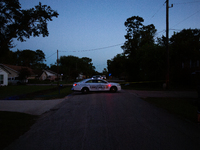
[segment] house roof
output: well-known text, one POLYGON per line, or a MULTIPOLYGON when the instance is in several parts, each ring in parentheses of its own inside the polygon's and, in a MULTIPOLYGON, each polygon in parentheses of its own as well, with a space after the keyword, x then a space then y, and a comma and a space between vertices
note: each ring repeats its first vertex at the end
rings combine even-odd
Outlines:
POLYGON ((52 74, 56 75, 58 74, 50 70, 44 70, 42 71, 48 72, 52 74))
POLYGON ((10 74, 12 74, 7 70, 0 64, 0 68, 4 71, 10 74))
POLYGON ((19 73, 21 69, 26 68, 28 69, 32 77, 33 76, 42 76, 40 75, 44 72, 48 72, 57 76, 57 73, 50 70, 34 70, 28 67, 23 66, 19 66, 7 64, 0 64, 1 68, 9 73, 10 73, 9 70, 11 70, 17 73, 19 73))
POLYGON ((31 68, 22 66, 11 65, 7 64, 0 64, 0 66, 2 66, 5 70, 9 70, 9 69, 15 72, 19 73, 21 69, 25 68, 28 69, 31 75, 31 76, 35 75, 35 74, 31 68))

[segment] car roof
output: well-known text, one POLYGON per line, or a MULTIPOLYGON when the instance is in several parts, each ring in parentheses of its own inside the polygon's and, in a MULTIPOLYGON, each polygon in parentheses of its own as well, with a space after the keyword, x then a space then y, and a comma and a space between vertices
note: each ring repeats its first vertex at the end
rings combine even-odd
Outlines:
POLYGON ((85 79, 84 82, 86 82, 90 80, 100 80, 108 82, 106 80, 94 78, 87 78, 89 79, 85 79))

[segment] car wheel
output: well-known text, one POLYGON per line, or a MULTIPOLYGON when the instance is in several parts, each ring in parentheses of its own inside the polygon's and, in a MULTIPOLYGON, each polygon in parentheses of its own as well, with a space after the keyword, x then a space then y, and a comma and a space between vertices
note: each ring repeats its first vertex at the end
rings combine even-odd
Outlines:
POLYGON ((83 94, 87 94, 89 91, 89 89, 87 88, 83 88, 82 91, 83 94))
POLYGON ((113 86, 113 87, 110 88, 110 91, 113 93, 117 91, 117 88, 113 86))

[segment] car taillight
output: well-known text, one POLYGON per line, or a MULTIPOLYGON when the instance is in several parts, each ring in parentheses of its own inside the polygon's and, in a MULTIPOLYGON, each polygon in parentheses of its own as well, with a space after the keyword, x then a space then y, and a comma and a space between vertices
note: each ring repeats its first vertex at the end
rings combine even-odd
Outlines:
POLYGON ((108 87, 111 87, 111 84, 108 84, 108 87))
POLYGON ((73 86, 77 86, 77 84, 73 84, 73 86))

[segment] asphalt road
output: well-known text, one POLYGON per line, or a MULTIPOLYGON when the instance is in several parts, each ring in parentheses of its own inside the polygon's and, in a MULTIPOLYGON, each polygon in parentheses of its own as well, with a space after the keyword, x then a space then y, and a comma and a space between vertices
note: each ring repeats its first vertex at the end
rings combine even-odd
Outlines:
POLYGON ((142 100, 132 92, 123 90, 117 93, 92 93, 84 95, 80 93, 74 93, 65 100, 55 109, 41 116, 37 123, 32 126, 31 130, 17 140, 6 149, 9 150, 130 150, 144 150, 142 149, 155 150, 159 149, 166 150, 200 150, 200 128, 196 125, 190 122, 188 122, 170 114, 165 111, 154 106, 142 100))

